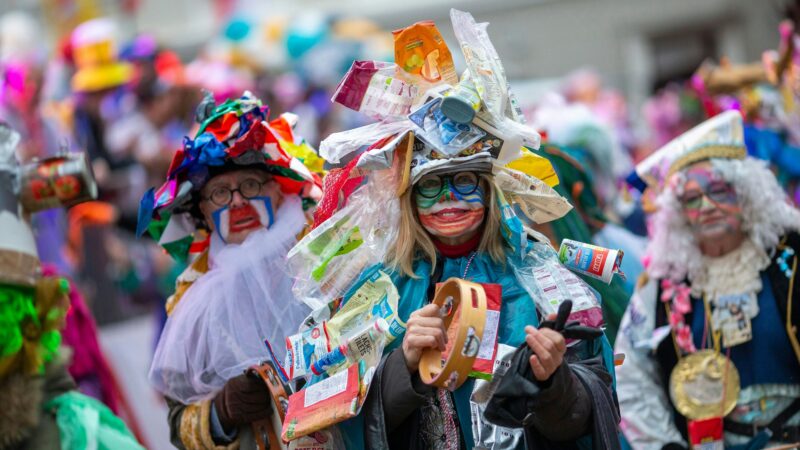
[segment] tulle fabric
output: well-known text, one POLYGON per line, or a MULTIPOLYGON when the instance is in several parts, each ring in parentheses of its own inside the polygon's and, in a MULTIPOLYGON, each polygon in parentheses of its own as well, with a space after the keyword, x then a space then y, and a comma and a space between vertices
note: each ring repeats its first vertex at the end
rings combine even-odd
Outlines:
POLYGON ((276 220, 272 227, 252 233, 241 245, 224 245, 215 232, 212 238, 210 249, 210 270, 202 276, 188 289, 168 320, 158 343, 149 376, 154 387, 165 395, 186 404, 209 398, 221 388, 227 380, 240 374, 247 368, 267 358, 264 339, 269 339, 280 362, 283 357, 285 336, 297 333, 297 327, 309 312, 308 307, 295 300, 291 291, 292 283, 285 270, 286 253, 296 242, 296 235, 301 232, 306 223, 300 199, 294 196, 285 198, 276 215, 276 220))

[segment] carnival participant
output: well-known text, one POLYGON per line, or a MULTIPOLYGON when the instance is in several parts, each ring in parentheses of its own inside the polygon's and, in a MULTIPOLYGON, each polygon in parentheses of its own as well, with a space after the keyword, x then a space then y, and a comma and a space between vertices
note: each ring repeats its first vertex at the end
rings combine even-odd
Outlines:
POLYGON ((20 136, 4 123, 0 122, 0 331, 0 401, 4 407, 0 415, 0 449, 55 449, 76 450, 88 448, 134 450, 143 448, 122 420, 99 401, 79 393, 67 370, 70 352, 61 352, 62 334, 70 306, 68 280, 57 276, 43 276, 31 228, 24 218, 27 213, 20 200, 27 192, 26 180, 20 178, 14 151, 20 136))
POLYGON ((519 423, 520 429, 510 430, 498 448, 553 448, 558 445, 574 445, 582 437, 595 434, 600 448, 616 448, 614 401, 602 402, 590 391, 598 390, 611 399, 611 374, 600 358, 582 360, 578 347, 567 349, 563 336, 554 330, 538 327, 541 320, 529 290, 515 274, 523 263, 513 258, 511 247, 501 234, 502 214, 497 201, 498 190, 488 164, 481 168, 472 163, 465 167, 461 158, 453 158, 444 171, 424 174, 400 198, 401 217, 399 233, 388 266, 395 268, 393 280, 401 294, 399 306, 401 318, 407 318, 407 328, 400 347, 387 354, 377 372, 366 406, 367 448, 456 449, 474 447, 473 420, 481 427, 492 427, 482 415, 473 416, 468 405, 473 385, 470 381, 452 393, 423 384, 419 374, 421 353, 430 348, 444 349, 448 338, 438 306, 429 304, 435 283, 454 277, 481 283, 496 283, 502 287, 498 340, 504 345, 515 346, 525 343, 533 353, 528 361, 531 377, 520 381, 520 401, 527 402, 528 419, 519 423), (603 431, 591 421, 599 416, 612 431, 610 440, 602 439, 603 431), (534 394, 522 387, 525 382, 535 385, 534 394))
POLYGON ((319 177, 285 151, 305 144, 291 133, 291 114, 267 123, 268 108, 249 93, 216 106, 209 95, 198 108, 199 132, 176 152, 165 183, 158 191, 150 190, 142 201, 140 233, 150 226, 151 234, 176 258, 185 259, 190 249, 196 254, 199 248, 206 247, 177 281, 176 293, 167 301, 168 320, 157 347, 149 376, 155 388, 167 397, 170 408, 169 420, 172 443, 179 448, 256 448, 250 423, 270 416, 271 409, 265 384, 257 378, 243 375, 244 370, 269 357, 263 339, 289 335, 308 309, 292 299, 291 282, 284 269, 285 256, 307 225, 307 212, 319 197, 319 177))
POLYGON ((702 441, 723 441, 726 448, 747 444, 749 449, 763 448, 767 441, 789 443, 800 441, 800 346, 798 342, 798 289, 795 284, 800 246, 800 212, 789 204, 788 198, 764 163, 746 156, 741 113, 732 110, 714 117, 673 140, 637 167, 635 180, 645 180, 639 185, 658 190, 657 211, 651 218, 651 240, 647 252, 650 263, 624 316, 615 349, 626 354, 625 363, 616 370, 623 432, 634 449, 687 448, 702 441))
POLYGON ((587 445, 607 449, 619 448, 611 347, 599 329, 568 346, 559 326, 548 327, 551 313, 574 302, 573 318, 595 328, 603 323, 599 299, 579 277, 562 266, 548 240, 528 226, 563 217, 572 206, 542 180, 554 176, 552 165, 522 147, 538 148, 540 138, 513 109, 507 81, 484 24, 477 24, 471 14, 451 9, 452 26, 462 48, 477 48, 494 64, 490 74, 480 68, 489 63, 466 53, 469 69, 460 79, 453 71, 451 56, 432 22, 420 22, 396 32, 395 63, 356 62, 333 99, 356 110, 367 110, 384 121, 329 136, 321 145, 321 155, 334 164, 348 158, 347 166, 329 174, 313 231, 288 254, 298 298, 318 306, 290 342, 310 342, 319 326, 329 331, 327 345, 346 347, 348 362, 328 365, 330 352, 317 359, 299 355, 290 359, 292 373, 313 373, 306 388, 290 397, 283 438, 304 437, 317 431, 337 434, 326 427, 336 422, 346 449, 551 449, 587 445), (318 383, 350 380, 351 373, 358 373, 357 415, 346 420, 328 416, 308 398, 320 402, 318 383), (434 303, 438 282, 479 283, 487 299, 485 309, 475 300, 447 308, 434 303), (373 67, 382 67, 370 84, 390 75, 406 81, 362 101, 352 102, 373 67), (424 54, 437 54, 435 87, 431 88, 432 79, 409 48, 424 54), (446 350, 460 368, 444 373, 434 352, 446 350), (378 344, 354 345, 365 325, 378 344), (418 50, 408 44, 420 35, 434 36, 418 50), (366 354, 356 368, 351 353, 366 354), (493 88, 475 91, 472 82, 493 88), (472 364, 482 354, 483 362, 472 364))

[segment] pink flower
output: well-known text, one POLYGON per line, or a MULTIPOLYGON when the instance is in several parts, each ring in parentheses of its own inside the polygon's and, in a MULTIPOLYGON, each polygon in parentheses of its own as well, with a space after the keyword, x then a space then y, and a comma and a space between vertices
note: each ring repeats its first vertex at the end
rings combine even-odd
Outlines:
POLYGON ((663 279, 661 282, 662 293, 661 294, 660 299, 663 303, 671 300, 674 294, 674 288, 671 280, 667 279, 663 279))
POLYGON ((685 351, 691 353, 696 352, 696 348, 693 341, 692 337, 691 330, 688 326, 684 325, 677 330, 676 336, 676 340, 679 347, 685 351))
POLYGON ((678 312, 682 315, 689 313, 693 309, 690 300, 690 289, 684 285, 676 287, 676 294, 673 299, 672 305, 674 310, 678 312))
POLYGON ((673 329, 678 329, 684 322, 684 318, 683 314, 673 310, 670 315, 669 317, 669 321, 670 325, 673 329))

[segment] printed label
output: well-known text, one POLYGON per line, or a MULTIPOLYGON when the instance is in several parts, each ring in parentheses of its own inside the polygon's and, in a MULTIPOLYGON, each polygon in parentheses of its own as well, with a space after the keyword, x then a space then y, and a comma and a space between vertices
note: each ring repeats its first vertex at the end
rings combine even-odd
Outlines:
POLYGON ((304 406, 308 407, 341 393, 346 391, 349 371, 344 371, 334 375, 327 379, 319 382, 305 389, 305 397, 304 406))
POLYGON ((491 360, 494 354, 496 339, 499 325, 500 315, 500 311, 488 310, 486 312, 486 322, 481 343, 477 357, 477 358, 482 359, 491 360))

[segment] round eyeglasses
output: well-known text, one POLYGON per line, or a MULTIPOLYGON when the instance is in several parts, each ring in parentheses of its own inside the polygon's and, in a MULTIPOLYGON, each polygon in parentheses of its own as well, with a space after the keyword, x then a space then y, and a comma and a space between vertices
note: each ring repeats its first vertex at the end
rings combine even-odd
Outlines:
POLYGON ((724 182, 715 182, 703 190, 691 190, 679 198, 680 203, 684 208, 693 209, 697 209, 701 207, 703 198, 708 198, 714 205, 736 203, 737 199, 736 192, 732 185, 724 182))
POLYGON ((448 184, 458 193, 462 195, 467 195, 471 194, 477 190, 479 182, 479 178, 477 174, 473 172, 460 172, 450 175, 436 175, 434 174, 423 176, 415 186, 416 193, 425 198, 432 199, 439 197, 442 191, 448 184))
POLYGON ((262 188, 269 180, 263 181, 253 178, 249 178, 240 183, 238 187, 234 189, 225 186, 221 186, 214 189, 208 197, 203 197, 203 199, 208 200, 218 206, 227 206, 231 202, 234 192, 239 192, 241 196, 248 200, 259 195, 262 188))

